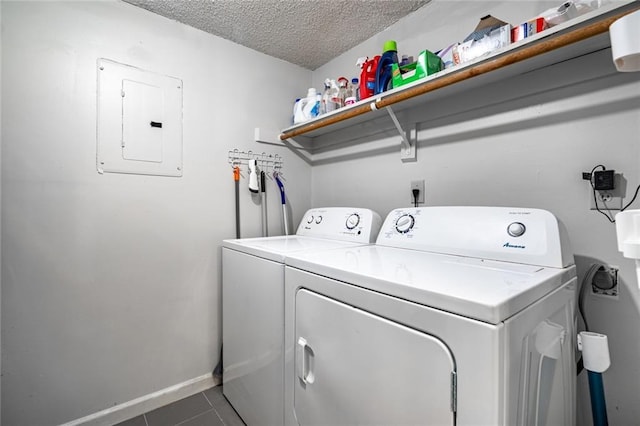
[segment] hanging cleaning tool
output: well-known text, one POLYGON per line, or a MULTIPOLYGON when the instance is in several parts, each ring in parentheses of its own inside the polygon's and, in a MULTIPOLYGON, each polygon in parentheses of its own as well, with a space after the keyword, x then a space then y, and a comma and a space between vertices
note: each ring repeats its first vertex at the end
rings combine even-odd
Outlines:
POLYGON ((610 357, 607 336, 602 334, 584 331, 579 333, 577 338, 578 348, 582 353, 584 364, 584 368, 588 371, 588 376, 593 422, 593 426, 606 426, 608 423, 602 374, 610 367, 610 357))
POLYGON ((240 239, 240 207, 239 190, 240 172, 240 168, 237 166, 233 166, 233 175, 235 186, 235 209, 236 231, 236 238, 240 239))
POLYGON ((257 160, 255 159, 251 159, 248 164, 249 166, 249 190, 253 193, 259 193, 258 174, 257 160))
POLYGON ((263 237, 267 237, 268 235, 267 208, 266 199, 266 178, 265 180, 266 175, 264 171, 261 171, 260 174, 261 202, 262 216, 262 233, 263 237))
POLYGON ((284 235, 289 235, 288 217, 286 205, 286 197, 285 193, 284 186, 281 180, 280 180, 278 172, 274 172, 273 175, 275 179, 280 191, 282 208, 283 214, 283 225, 284 235))

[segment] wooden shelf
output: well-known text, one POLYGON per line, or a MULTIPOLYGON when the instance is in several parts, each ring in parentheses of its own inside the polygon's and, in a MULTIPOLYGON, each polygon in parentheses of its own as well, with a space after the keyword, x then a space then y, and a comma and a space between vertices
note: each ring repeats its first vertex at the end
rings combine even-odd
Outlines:
POLYGON ((314 150, 320 147, 314 145, 315 139, 333 132, 355 126, 387 114, 386 108, 392 107, 390 114, 395 121, 394 111, 399 111, 431 102, 440 97, 440 92, 445 92, 449 96, 468 89, 470 84, 476 87, 554 64, 604 49, 610 46, 608 27, 617 19, 640 8, 640 0, 635 0, 610 4, 499 50, 490 55, 465 64, 450 68, 406 86, 391 90, 301 124, 284 129, 279 136, 280 141, 296 141, 298 146, 312 155, 314 150))

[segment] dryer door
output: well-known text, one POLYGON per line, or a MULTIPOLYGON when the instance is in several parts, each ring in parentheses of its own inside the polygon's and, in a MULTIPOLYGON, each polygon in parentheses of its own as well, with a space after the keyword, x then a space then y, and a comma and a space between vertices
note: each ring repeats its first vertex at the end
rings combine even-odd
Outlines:
POLYGON ((296 343, 295 363, 294 408, 298 423, 304 425, 381 425, 454 424, 455 396, 455 364, 452 354, 444 343, 435 337, 302 288, 296 295, 295 319, 296 343))

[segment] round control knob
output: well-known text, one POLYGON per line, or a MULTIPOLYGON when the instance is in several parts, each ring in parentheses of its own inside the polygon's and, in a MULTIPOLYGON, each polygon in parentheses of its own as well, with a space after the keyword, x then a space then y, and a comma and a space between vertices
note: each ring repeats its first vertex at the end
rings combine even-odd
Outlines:
POLYGON ((395 225, 397 232, 402 233, 406 233, 410 231, 413 227, 415 223, 415 220, 413 216, 409 214, 404 214, 397 219, 395 225))
POLYGON ((307 223, 310 224, 312 223, 314 219, 313 215, 309 215, 306 219, 307 223))
POLYGON ((357 213, 353 213, 348 217, 346 221, 346 225, 347 229, 353 229, 358 225, 360 221, 360 217, 357 213))
POLYGON ((318 216, 315 221, 316 224, 320 224, 322 222, 323 218, 322 216, 318 216))
POLYGON ((507 228, 507 231, 510 236, 515 237, 519 237, 523 235, 525 233, 526 229, 525 225, 519 222, 514 222, 510 224, 509 224, 507 228))

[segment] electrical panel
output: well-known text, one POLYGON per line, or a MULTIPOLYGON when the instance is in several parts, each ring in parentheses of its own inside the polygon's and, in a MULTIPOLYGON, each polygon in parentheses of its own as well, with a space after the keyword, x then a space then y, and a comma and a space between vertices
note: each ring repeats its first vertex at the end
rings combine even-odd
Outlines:
POLYGON ((168 176, 182 176, 182 81, 177 78, 154 73, 106 59, 98 59, 97 156, 97 169, 99 173, 121 173, 168 176))

